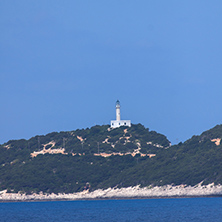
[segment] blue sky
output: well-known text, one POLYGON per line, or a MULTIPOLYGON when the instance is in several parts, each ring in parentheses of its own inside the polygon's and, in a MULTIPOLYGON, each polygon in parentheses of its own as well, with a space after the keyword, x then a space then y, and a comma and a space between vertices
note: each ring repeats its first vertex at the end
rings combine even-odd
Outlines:
POLYGON ((131 119, 133 123, 140 123, 152 130, 162 133, 174 144, 189 139, 192 135, 200 133, 222 122, 222 104, 220 100, 222 84, 222 2, 218 0, 208 1, 203 0, 187 1, 167 0, 155 1, 143 0, 137 1, 123 0, 101 1, 88 1, 68 0, 64 1, 50 0, 45 1, 23 0, 16 1, 8 0, 0 0, 0 97, 1 101, 0 112, 0 144, 12 139, 29 138, 36 135, 40 135, 55 131, 65 131, 105 124, 109 124, 111 119, 115 119, 115 103, 118 98, 121 103, 121 119, 131 119))

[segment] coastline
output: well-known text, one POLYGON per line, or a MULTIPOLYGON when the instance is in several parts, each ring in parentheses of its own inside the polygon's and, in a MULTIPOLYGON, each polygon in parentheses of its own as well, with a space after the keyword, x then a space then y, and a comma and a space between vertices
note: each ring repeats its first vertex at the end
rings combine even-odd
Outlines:
POLYGON ((222 196, 222 185, 214 185, 214 183, 206 185, 202 185, 202 183, 192 186, 180 185, 176 186, 170 185, 160 186, 150 187, 152 186, 140 188, 140 186, 129 187, 125 188, 109 188, 104 190, 100 189, 91 192, 87 191, 89 190, 80 192, 67 194, 63 193, 55 194, 54 193, 50 194, 46 194, 40 193, 38 194, 34 193, 29 195, 20 193, 9 193, 5 190, 0 192, 0 202, 20 202, 43 201, 61 201, 84 200, 95 200, 118 199, 149 199, 172 198, 180 198, 203 197, 218 197, 222 196))

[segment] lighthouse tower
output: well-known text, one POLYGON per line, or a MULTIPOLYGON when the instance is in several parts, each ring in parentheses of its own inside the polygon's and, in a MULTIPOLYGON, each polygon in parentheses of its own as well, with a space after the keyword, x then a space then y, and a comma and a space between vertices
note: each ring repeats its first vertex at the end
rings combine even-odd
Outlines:
POLYGON ((120 104, 119 100, 117 100, 116 105, 116 120, 119 121, 120 121, 120 104))
POLYGON ((116 128, 122 126, 126 126, 131 127, 131 120, 121 120, 120 115, 120 103, 118 99, 116 102, 116 120, 111 120, 111 128, 116 128))

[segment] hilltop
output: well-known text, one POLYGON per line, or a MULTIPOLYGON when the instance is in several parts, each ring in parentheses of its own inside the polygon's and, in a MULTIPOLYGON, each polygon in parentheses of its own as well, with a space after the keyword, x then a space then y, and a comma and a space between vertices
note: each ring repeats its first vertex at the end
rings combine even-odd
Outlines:
POLYGON ((17 192, 21 191, 28 194, 41 192, 48 193, 70 193, 83 191, 85 190, 94 191, 98 189, 106 189, 110 187, 116 187, 120 188, 134 186, 149 187, 169 185, 189 185, 193 186, 199 183, 204 185, 212 183, 218 184, 222 184, 222 166, 221 162, 222 156, 222 146, 221 142, 222 134, 222 125, 219 125, 203 133, 177 145, 171 146, 170 142, 167 137, 154 131, 150 131, 141 124, 132 124, 132 127, 123 127, 112 129, 108 125, 98 126, 94 126, 90 128, 65 132, 54 132, 46 135, 36 136, 27 140, 11 140, 0 146, 0 190, 6 190, 9 192, 17 192))

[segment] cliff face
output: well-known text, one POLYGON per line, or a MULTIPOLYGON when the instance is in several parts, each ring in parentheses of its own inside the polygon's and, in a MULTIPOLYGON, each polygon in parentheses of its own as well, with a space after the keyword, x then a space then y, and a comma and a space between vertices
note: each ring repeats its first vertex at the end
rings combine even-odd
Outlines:
POLYGON ((130 127, 122 127, 114 129, 110 129, 108 125, 100 126, 95 126, 91 128, 66 132, 55 132, 42 136, 36 136, 28 140, 12 140, 0 146, 0 190, 8 190, 8 192, 16 192, 20 191, 28 193, 37 192, 56 193, 60 192, 65 193, 88 191, 100 189, 106 189, 110 187, 128 187, 140 185, 141 187, 152 186, 160 186, 172 184, 176 186, 181 184, 193 186, 201 182, 205 185, 211 183, 222 184, 222 163, 221 165, 222 154, 221 150, 222 126, 219 125, 214 128, 203 133, 199 136, 194 136, 185 142, 171 147, 170 143, 165 136, 154 131, 150 131, 140 124, 133 125, 130 127))

